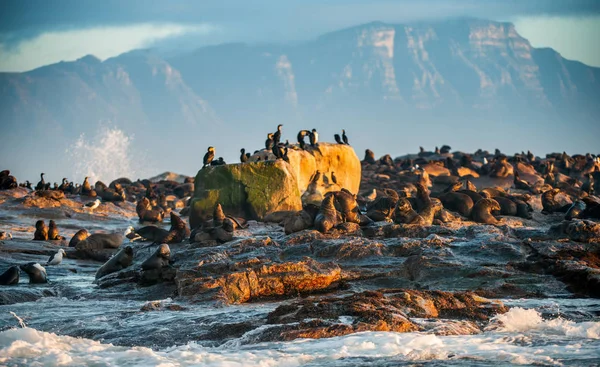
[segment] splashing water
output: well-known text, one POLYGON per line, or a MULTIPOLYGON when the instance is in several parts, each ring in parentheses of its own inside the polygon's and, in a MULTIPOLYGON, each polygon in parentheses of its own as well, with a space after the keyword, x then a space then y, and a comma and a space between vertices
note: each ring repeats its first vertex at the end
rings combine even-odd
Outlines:
POLYGON ((132 168, 132 161, 140 162, 144 160, 134 158, 130 143, 133 141, 133 136, 129 136, 123 131, 117 128, 104 126, 100 128, 93 138, 88 140, 83 133, 67 151, 72 165, 72 177, 81 178, 87 176, 92 183, 98 180, 103 180, 107 183, 119 177, 126 177, 133 178, 142 173, 136 163, 136 169, 132 168))

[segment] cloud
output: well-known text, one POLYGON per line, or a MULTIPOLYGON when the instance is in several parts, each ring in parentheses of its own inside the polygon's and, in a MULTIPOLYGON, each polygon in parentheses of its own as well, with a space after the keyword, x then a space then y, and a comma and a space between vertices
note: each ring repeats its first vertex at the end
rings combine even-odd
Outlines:
POLYGON ((134 49, 149 47, 156 42, 185 35, 208 35, 218 30, 218 28, 209 24, 191 25, 186 25, 171 23, 157 24, 143 23, 125 26, 94 27, 83 29, 46 32, 32 38, 26 39, 15 45, 0 43, 0 70, 16 72, 30 70, 40 66, 62 61, 71 61, 89 54, 93 55, 103 60, 134 49))

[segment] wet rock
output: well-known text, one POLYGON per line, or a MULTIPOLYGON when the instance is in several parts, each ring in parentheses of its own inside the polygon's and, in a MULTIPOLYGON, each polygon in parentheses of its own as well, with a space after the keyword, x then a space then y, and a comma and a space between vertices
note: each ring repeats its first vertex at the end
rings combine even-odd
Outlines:
POLYGON ((202 297, 203 294, 218 298, 229 304, 242 303, 259 298, 270 297, 295 296, 337 287, 341 277, 341 270, 338 265, 331 263, 320 263, 311 259, 298 262, 274 263, 257 259, 251 259, 247 261, 217 267, 213 266, 201 266, 195 269, 177 271, 176 279, 179 295, 190 297, 202 297))
POLYGON ((383 331, 406 332, 426 329, 424 325, 411 320, 411 318, 439 318, 458 319, 467 323, 451 331, 447 329, 439 331, 445 334, 462 332, 469 334, 480 331, 475 322, 485 321, 497 314, 509 310, 499 301, 493 301, 479 296, 471 292, 420 291, 404 289, 390 289, 386 290, 361 292, 345 297, 335 297, 303 300, 280 306, 268 315, 266 323, 278 325, 267 329, 257 337, 258 341, 291 340, 298 338, 320 338, 338 336, 364 331, 383 331))

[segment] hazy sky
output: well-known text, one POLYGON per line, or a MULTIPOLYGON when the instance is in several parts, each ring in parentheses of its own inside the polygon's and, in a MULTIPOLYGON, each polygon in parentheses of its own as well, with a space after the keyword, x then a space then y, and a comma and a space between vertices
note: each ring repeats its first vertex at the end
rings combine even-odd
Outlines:
POLYGON ((250 1, 234 0, 203 1, 115 0, 98 1, 84 0, 2 0, 0 4, 0 71, 23 71, 63 60, 74 60, 90 53, 103 59, 137 48, 153 47, 182 49, 226 42, 274 42, 301 41, 315 37, 326 32, 377 20, 392 23, 400 23, 449 17, 469 16, 515 22, 518 31, 536 47, 552 47, 569 59, 578 60, 590 65, 600 66, 600 0, 574 0, 570 1, 548 0, 374 0, 367 1, 355 0, 250 1))

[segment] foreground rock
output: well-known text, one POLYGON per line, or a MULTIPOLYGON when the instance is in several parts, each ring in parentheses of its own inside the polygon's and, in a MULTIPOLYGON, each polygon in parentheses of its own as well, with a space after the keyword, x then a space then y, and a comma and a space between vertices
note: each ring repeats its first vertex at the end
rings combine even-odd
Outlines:
POLYGON ((464 322, 461 328, 436 330, 440 335, 480 333, 480 323, 497 314, 509 311, 501 302, 489 300, 470 292, 421 291, 404 289, 390 289, 362 292, 346 297, 333 297, 316 300, 311 299, 280 306, 268 315, 268 324, 279 324, 266 330, 257 338, 261 341, 292 340, 299 338, 322 338, 346 335, 351 333, 367 331, 382 331, 405 332, 425 330, 425 328, 411 318, 439 318, 459 320, 464 322))

